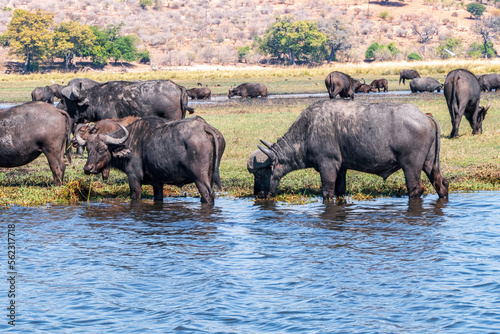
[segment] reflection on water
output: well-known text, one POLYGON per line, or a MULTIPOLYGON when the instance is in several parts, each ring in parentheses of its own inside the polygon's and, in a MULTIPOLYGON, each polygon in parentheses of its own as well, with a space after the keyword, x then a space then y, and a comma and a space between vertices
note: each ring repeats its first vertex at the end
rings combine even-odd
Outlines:
MULTIPOLYGON (((167 199, 161 204, 116 202, 74 206, 51 206, 39 208, 11 208, 0 211, 1 221, 17 224, 18 322, 15 330, 26 332, 70 333, 75 332, 147 333, 191 332, 212 333, 324 333, 328 332, 361 333, 443 333, 498 332, 500 320, 500 254, 500 192, 482 192, 469 194, 453 194, 448 202, 431 196, 415 201, 399 198, 378 199, 341 205, 316 203, 295 205, 239 199, 218 198, 214 208, 202 207, 195 198, 167 199)), ((5 319, 0 324, 0 331, 12 330, 5 319)), ((6 275, 6 254, 1 267, 6 275)), ((5 306, 8 302, 5 292, 1 300, 5 306)))

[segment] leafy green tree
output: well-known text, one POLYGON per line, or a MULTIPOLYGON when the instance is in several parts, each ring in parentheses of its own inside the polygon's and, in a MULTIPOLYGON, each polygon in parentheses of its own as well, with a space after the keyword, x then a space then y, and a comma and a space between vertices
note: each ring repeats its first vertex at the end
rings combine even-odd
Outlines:
POLYGON ((394 42, 392 42, 388 45, 380 45, 376 42, 370 45, 365 53, 365 57, 366 59, 389 60, 394 59, 394 58, 397 54, 401 53, 399 49, 398 50, 394 42))
POLYGON ((295 21, 289 16, 277 18, 275 23, 266 30, 265 36, 257 41, 260 49, 265 54, 269 54, 279 59, 288 58, 290 66, 295 63, 295 59, 300 60, 304 60, 308 58, 316 61, 326 54, 325 46, 327 41, 326 37, 318 28, 316 24, 310 21, 295 21))
POLYGON ((380 47, 380 45, 376 42, 370 45, 365 53, 365 58, 367 59, 371 59, 375 58, 375 53, 380 47))
POLYGON ((54 15, 50 13, 39 10, 32 12, 20 9, 16 9, 13 13, 11 21, 8 25, 7 31, 2 37, 3 43, 10 45, 10 53, 21 57, 24 61, 23 72, 31 71, 38 68, 38 62, 47 59, 48 51, 52 45, 53 35, 50 30, 53 23, 54 15))
POLYGON ((471 17, 478 18, 483 15, 484 11, 486 10, 486 6, 482 4, 478 3, 470 3, 466 5, 466 9, 471 15, 471 17))
POLYGON ((483 54, 485 58, 489 58, 488 51, 488 43, 497 38, 500 33, 500 18, 496 17, 490 17, 484 18, 484 17, 479 20, 476 20, 474 24, 471 27, 473 32, 477 34, 482 38, 483 44, 483 48, 484 53, 483 54))
POLYGON ((413 60, 423 60, 423 58, 418 54, 414 52, 413 52, 409 54, 408 55, 408 60, 412 61, 413 60))
POLYGON ((92 30, 87 26, 73 21, 68 22, 63 22, 56 26, 54 31, 54 35, 52 53, 54 56, 64 58, 65 66, 65 70, 69 71, 69 64, 75 56, 86 57, 90 55, 94 44, 95 36, 92 30))
POLYGON ((90 54, 93 63, 98 66, 105 66, 108 62, 109 58, 113 58, 116 60, 121 58, 123 54, 119 51, 121 46, 126 45, 125 41, 120 42, 120 47, 116 48, 114 45, 115 41, 120 37, 120 31, 124 23, 122 23, 118 25, 108 25, 107 27, 103 28, 92 26, 90 28, 93 32, 95 36, 94 44, 90 54))
POLYGON ((469 47, 468 52, 467 50, 468 55, 472 58, 483 58, 481 57, 491 58, 495 57, 497 53, 496 52, 493 46, 493 42, 487 42, 486 47, 485 49, 485 45, 480 43, 474 42, 469 47))
POLYGON ((128 35, 126 36, 120 36, 114 41, 110 56, 117 62, 121 60, 129 61, 133 61, 137 59, 137 48, 136 46, 138 38, 134 35, 128 35))
POLYGON ((443 59, 447 59, 453 57, 462 46, 462 42, 460 39, 452 38, 451 37, 440 41, 437 51, 438 56, 443 59))

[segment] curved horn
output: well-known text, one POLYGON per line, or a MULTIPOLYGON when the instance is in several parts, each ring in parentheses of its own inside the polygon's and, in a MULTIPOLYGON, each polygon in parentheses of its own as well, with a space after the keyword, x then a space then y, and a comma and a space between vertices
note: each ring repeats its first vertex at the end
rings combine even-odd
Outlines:
POLYGON ((265 147, 263 147, 259 145, 256 146, 262 151, 262 152, 268 156, 271 161, 275 161, 276 160, 276 156, 274 152, 269 149, 265 147))
POLYGON ((263 143, 267 148, 271 149, 271 148, 273 144, 269 142, 262 139, 260 139, 261 143, 263 143))
POLYGON ((365 79, 363 78, 360 79, 363 80, 363 84, 366 84, 365 79))
POLYGON ((86 125, 84 124, 79 124, 76 128, 74 134, 74 136, 79 146, 84 146, 86 145, 86 141, 81 138, 79 134, 79 130, 84 126, 86 125))
POLYGON ((129 133, 127 129, 119 123, 117 123, 121 128, 121 129, 116 131, 112 134, 111 135, 115 134, 120 131, 123 130, 125 134, 124 135, 123 137, 119 138, 115 138, 109 135, 105 135, 105 140, 106 144, 110 144, 117 145, 123 144, 127 139, 129 135, 129 133))
POLYGON ((488 106, 484 108, 484 112, 486 113, 490 107, 491 105, 491 101, 490 100, 486 98, 486 99, 488 102, 488 106))

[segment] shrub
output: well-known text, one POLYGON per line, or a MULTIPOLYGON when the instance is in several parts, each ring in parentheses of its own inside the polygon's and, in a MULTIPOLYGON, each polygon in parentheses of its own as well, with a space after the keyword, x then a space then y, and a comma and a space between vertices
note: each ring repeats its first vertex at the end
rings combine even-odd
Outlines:
POLYGON ((375 58, 375 53, 379 48, 380 47, 378 43, 376 42, 372 44, 368 47, 368 48, 365 53, 365 57, 366 59, 370 59, 375 58))
MULTIPOLYGON (((475 42, 470 45, 467 54, 472 58, 484 58, 485 56, 485 49, 484 45, 480 43, 475 42)), ((488 58, 492 58, 496 56, 496 52, 494 48, 493 49, 493 45, 492 41, 487 43, 487 48, 486 57, 488 58)))
POLYGON ((482 15, 486 9, 486 6, 479 3, 470 3, 466 5, 466 10, 471 14, 471 18, 473 15, 476 19, 477 18, 482 15))
POLYGON ((440 41, 439 45, 437 49, 437 54, 440 58, 445 59, 447 59, 453 57, 452 53, 456 53, 461 46, 462 44, 461 40, 459 39, 449 37, 440 41))
POLYGON ((384 20, 389 16, 389 12, 387 11, 383 11, 379 13, 379 17, 384 20))
POLYGON ((408 55, 408 60, 412 61, 417 60, 422 60, 422 57, 416 53, 414 52, 413 52, 408 55))

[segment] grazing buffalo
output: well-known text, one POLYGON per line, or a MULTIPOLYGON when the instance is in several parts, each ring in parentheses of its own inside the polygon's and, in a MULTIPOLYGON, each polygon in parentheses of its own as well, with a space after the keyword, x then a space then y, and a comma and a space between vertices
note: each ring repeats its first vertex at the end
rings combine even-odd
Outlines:
POLYGON ((64 110, 68 110, 67 109, 64 97, 62 91, 65 87, 70 87, 74 85, 78 85, 83 89, 88 89, 99 84, 100 83, 93 80, 85 78, 77 78, 70 80, 66 86, 62 86, 59 91, 59 95, 55 95, 62 100, 57 104, 57 108, 64 110))
POLYGON ((196 99, 196 100, 200 99, 202 100, 211 98, 211 90, 207 87, 204 87, 200 88, 192 88, 187 90, 187 95, 192 99, 196 99))
MULTIPOLYGON (((120 119, 110 119, 102 120, 93 124, 88 123, 80 124, 76 127, 75 131, 83 141, 86 141, 88 136, 91 134, 99 134, 97 133, 109 134, 117 131, 121 129, 118 123, 122 125, 122 126, 126 126, 132 123, 139 118, 134 116, 130 116, 120 119)), ((102 171, 102 176, 103 180, 108 180, 110 171, 110 166, 106 166, 102 171)), ((72 144, 79 147, 76 137, 73 137, 72 144)))
POLYGON ((36 87, 31 93, 32 101, 41 101, 46 102, 52 104, 54 103, 54 94, 51 89, 49 85, 44 87, 36 87))
POLYGON ((471 125, 473 134, 482 134, 482 123, 491 104, 486 107, 479 107, 481 93, 481 89, 478 81, 475 75, 465 69, 457 69, 448 73, 444 85, 444 93, 451 118, 452 125, 451 138, 455 138, 459 136, 459 128, 461 120, 464 115, 471 125))
POLYGON ((355 93, 358 93, 362 92, 363 93, 376 92, 375 88, 373 86, 365 84, 362 84, 356 88, 355 93))
POLYGON ((240 96, 243 98, 249 97, 251 98, 255 98, 259 96, 264 97, 262 98, 267 97, 267 88, 264 84, 258 83, 243 83, 236 87, 237 88, 230 89, 228 94, 228 98, 230 98, 234 96, 240 96))
POLYGON ((184 118, 187 110, 191 113, 195 111, 187 106, 188 100, 186 89, 169 80, 150 80, 137 82, 121 81, 112 81, 94 86, 88 89, 81 83, 68 86, 63 89, 63 94, 68 113, 76 123, 95 122, 104 119, 123 118, 127 116, 158 116, 172 121, 184 118))
POLYGON ((18 167, 29 163, 36 159, 43 152, 47 159, 54 178, 54 184, 58 186, 62 185, 65 169, 63 158, 66 143, 67 135, 70 131, 70 116, 65 112, 60 110, 49 104, 39 101, 27 103, 4 110, 0 111, 0 167, 18 167))
POLYGON ((358 87, 365 83, 363 79, 363 81, 351 78, 350 76, 341 72, 335 71, 330 73, 325 79, 325 85, 329 94, 330 99, 334 99, 338 95, 342 98, 347 98, 354 99, 354 93, 358 87))
POLYGON ((260 146, 249 157, 247 165, 249 172, 254 174, 254 193, 257 198, 264 198, 275 195, 281 178, 292 171, 307 168, 315 168, 320 174, 324 200, 331 200, 334 196, 341 197, 346 194, 346 171, 350 169, 379 175, 385 179, 398 170, 403 169, 410 198, 420 197, 424 190, 420 173, 424 171, 440 197, 448 197, 448 182, 441 173, 439 158, 440 146, 440 129, 437 121, 421 112, 415 105, 391 103, 360 103, 342 100, 330 100, 317 102, 304 110, 285 135, 274 144, 261 140, 265 147, 260 146))
POLYGON ((149 184, 153 186, 155 201, 163 201, 163 185, 167 184, 181 186, 195 182, 201 196, 201 202, 213 205, 214 201, 214 193, 211 186, 215 184, 217 189, 221 189, 219 170, 220 161, 225 147, 225 141, 221 133, 200 117, 195 117, 173 122, 157 117, 144 117, 129 125, 112 134, 90 134, 85 142, 76 132, 75 137, 80 145, 86 145, 88 150, 88 158, 84 168, 85 174, 96 174, 101 172, 106 166, 110 165, 125 172, 128 177, 132 200, 139 200, 141 196, 141 188, 143 184, 149 184))
POLYGON ((495 73, 491 74, 487 74, 479 76, 478 79, 479 84, 482 91, 486 92, 495 89, 495 92, 499 87, 500 89, 500 75, 495 73))
POLYGON ((400 85, 401 81, 405 84, 405 80, 411 80, 416 78, 420 78, 420 77, 419 73, 416 70, 404 69, 400 71, 400 76, 399 83, 400 85))
POLYGON ((384 92, 388 92, 388 83, 387 79, 383 79, 377 79, 372 81, 370 85, 371 86, 374 88, 378 89, 378 91, 379 93, 382 88, 384 92))
POLYGON ((414 78, 410 83, 410 88, 412 93, 423 92, 431 92, 435 91, 440 92, 444 85, 438 82, 436 79, 432 78, 414 78))

